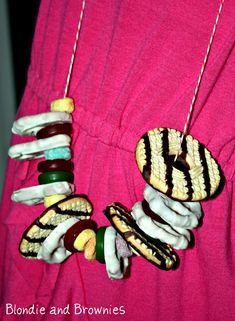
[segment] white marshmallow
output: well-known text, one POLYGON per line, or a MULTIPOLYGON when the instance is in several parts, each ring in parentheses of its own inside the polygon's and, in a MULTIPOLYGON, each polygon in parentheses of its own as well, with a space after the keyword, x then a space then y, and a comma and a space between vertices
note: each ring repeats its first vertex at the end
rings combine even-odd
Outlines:
POLYGON ((44 201, 44 197, 53 195, 58 194, 71 195, 74 191, 74 185, 64 181, 65 182, 57 182, 46 184, 45 184, 24 188, 14 191, 11 197, 12 201, 18 202, 21 203, 28 205, 34 205, 45 202, 44 201))
POLYGON ((37 158, 44 157, 44 151, 55 148, 62 147, 68 147, 70 144, 71 138, 67 135, 60 134, 54 136, 25 143, 18 144, 14 145, 9 148, 8 155, 13 159, 24 160, 28 160, 37 158))
POLYGON ((39 130, 47 126, 48 125, 50 125, 58 123, 72 123, 72 118, 71 114, 64 112, 45 112, 47 113, 43 113, 29 116, 25 116, 21 118, 20 118, 13 123, 12 132, 19 135, 24 136, 32 136, 36 135, 39 130))
POLYGON ((67 250, 64 246, 64 240, 63 238, 68 229, 80 220, 77 220, 79 219, 73 217, 59 224, 50 234, 42 244, 41 248, 40 248, 38 253, 37 258, 45 261, 50 264, 59 263, 61 263, 72 254, 71 252, 67 250))

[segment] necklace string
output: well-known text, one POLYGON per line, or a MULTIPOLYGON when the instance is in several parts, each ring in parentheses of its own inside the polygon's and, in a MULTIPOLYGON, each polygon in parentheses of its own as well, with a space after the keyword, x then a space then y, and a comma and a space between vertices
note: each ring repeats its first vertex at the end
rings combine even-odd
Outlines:
POLYGON ((77 30, 74 43, 72 56, 71 57, 70 63, 67 76, 66 83, 64 91, 64 98, 67 97, 71 80, 71 77, 73 69, 75 57, 79 40, 81 27, 84 15, 85 6, 86 4, 86 0, 83 0, 82 2, 82 6, 78 23, 77 28, 77 30))
POLYGON ((190 123, 194 109, 199 89, 202 79, 208 60, 209 55, 211 50, 211 48, 214 38, 219 20, 224 3, 225 0, 221 0, 219 8, 217 14, 216 18, 207 48, 205 56, 203 62, 200 72, 197 82, 192 99, 187 117, 186 122, 185 121, 183 132, 180 139, 179 148, 174 160, 175 162, 177 158, 182 151, 181 148, 184 138, 187 134, 189 129, 190 123))
MULTIPOLYGON (((225 0, 221 0, 214 25, 212 31, 210 38, 201 68, 196 85, 189 109, 189 110, 184 127, 183 132, 180 138, 180 141, 178 151, 175 157, 175 161, 181 152, 181 148, 184 138, 188 133, 191 120, 199 90, 204 73, 208 60, 212 45, 218 24, 221 14, 224 3, 225 0)), ((74 43, 73 50, 68 71, 64 93, 64 97, 67 97, 71 81, 71 77, 73 69, 75 57, 80 36, 80 33, 85 10, 86 0, 82 0, 82 6, 79 19, 77 26, 77 30, 74 43)))

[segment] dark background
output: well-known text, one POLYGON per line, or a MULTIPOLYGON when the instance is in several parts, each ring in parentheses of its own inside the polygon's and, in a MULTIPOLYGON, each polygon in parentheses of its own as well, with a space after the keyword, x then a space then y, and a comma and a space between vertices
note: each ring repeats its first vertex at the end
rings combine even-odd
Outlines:
POLYGON ((26 82, 27 75, 27 71, 30 61, 30 55, 37 15, 40 3, 40 0, 7 0, 7 7, 9 16, 10 36, 12 52, 12 57, 14 80, 15 84, 16 98, 17 107, 19 105, 24 89, 26 82))

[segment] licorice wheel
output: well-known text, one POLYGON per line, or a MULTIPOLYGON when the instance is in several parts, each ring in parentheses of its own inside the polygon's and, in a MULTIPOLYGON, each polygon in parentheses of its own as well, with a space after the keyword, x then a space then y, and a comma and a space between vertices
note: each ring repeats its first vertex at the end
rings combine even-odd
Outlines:
POLYGON ((55 124, 49 125, 41 129, 36 135, 37 139, 41 139, 54 136, 54 135, 63 134, 70 136, 72 133, 72 124, 68 123, 58 123, 60 124, 55 124))
POLYGON ((105 232, 107 228, 107 226, 102 226, 104 227, 99 228, 96 235, 96 258, 99 262, 104 264, 105 263, 104 246, 104 238, 105 232))
POLYGON ((37 166, 38 171, 44 173, 44 172, 53 171, 61 171, 72 172, 74 168, 74 165, 72 161, 70 160, 60 159, 57 159, 53 160, 48 160, 38 163, 38 168, 37 166))
POLYGON ((68 182, 73 183, 74 178, 74 174, 70 172, 58 171, 49 172, 46 172, 39 175, 38 178, 39 184, 48 184, 54 182, 64 181, 68 182))

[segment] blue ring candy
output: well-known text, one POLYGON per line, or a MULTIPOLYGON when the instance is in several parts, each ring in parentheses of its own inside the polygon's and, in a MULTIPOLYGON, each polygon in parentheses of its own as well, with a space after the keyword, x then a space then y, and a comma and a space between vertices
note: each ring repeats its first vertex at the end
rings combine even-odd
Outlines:
POLYGON ((44 151, 44 155, 47 160, 62 159, 68 160, 71 159, 71 151, 69 147, 58 147, 60 148, 55 148, 44 151))

